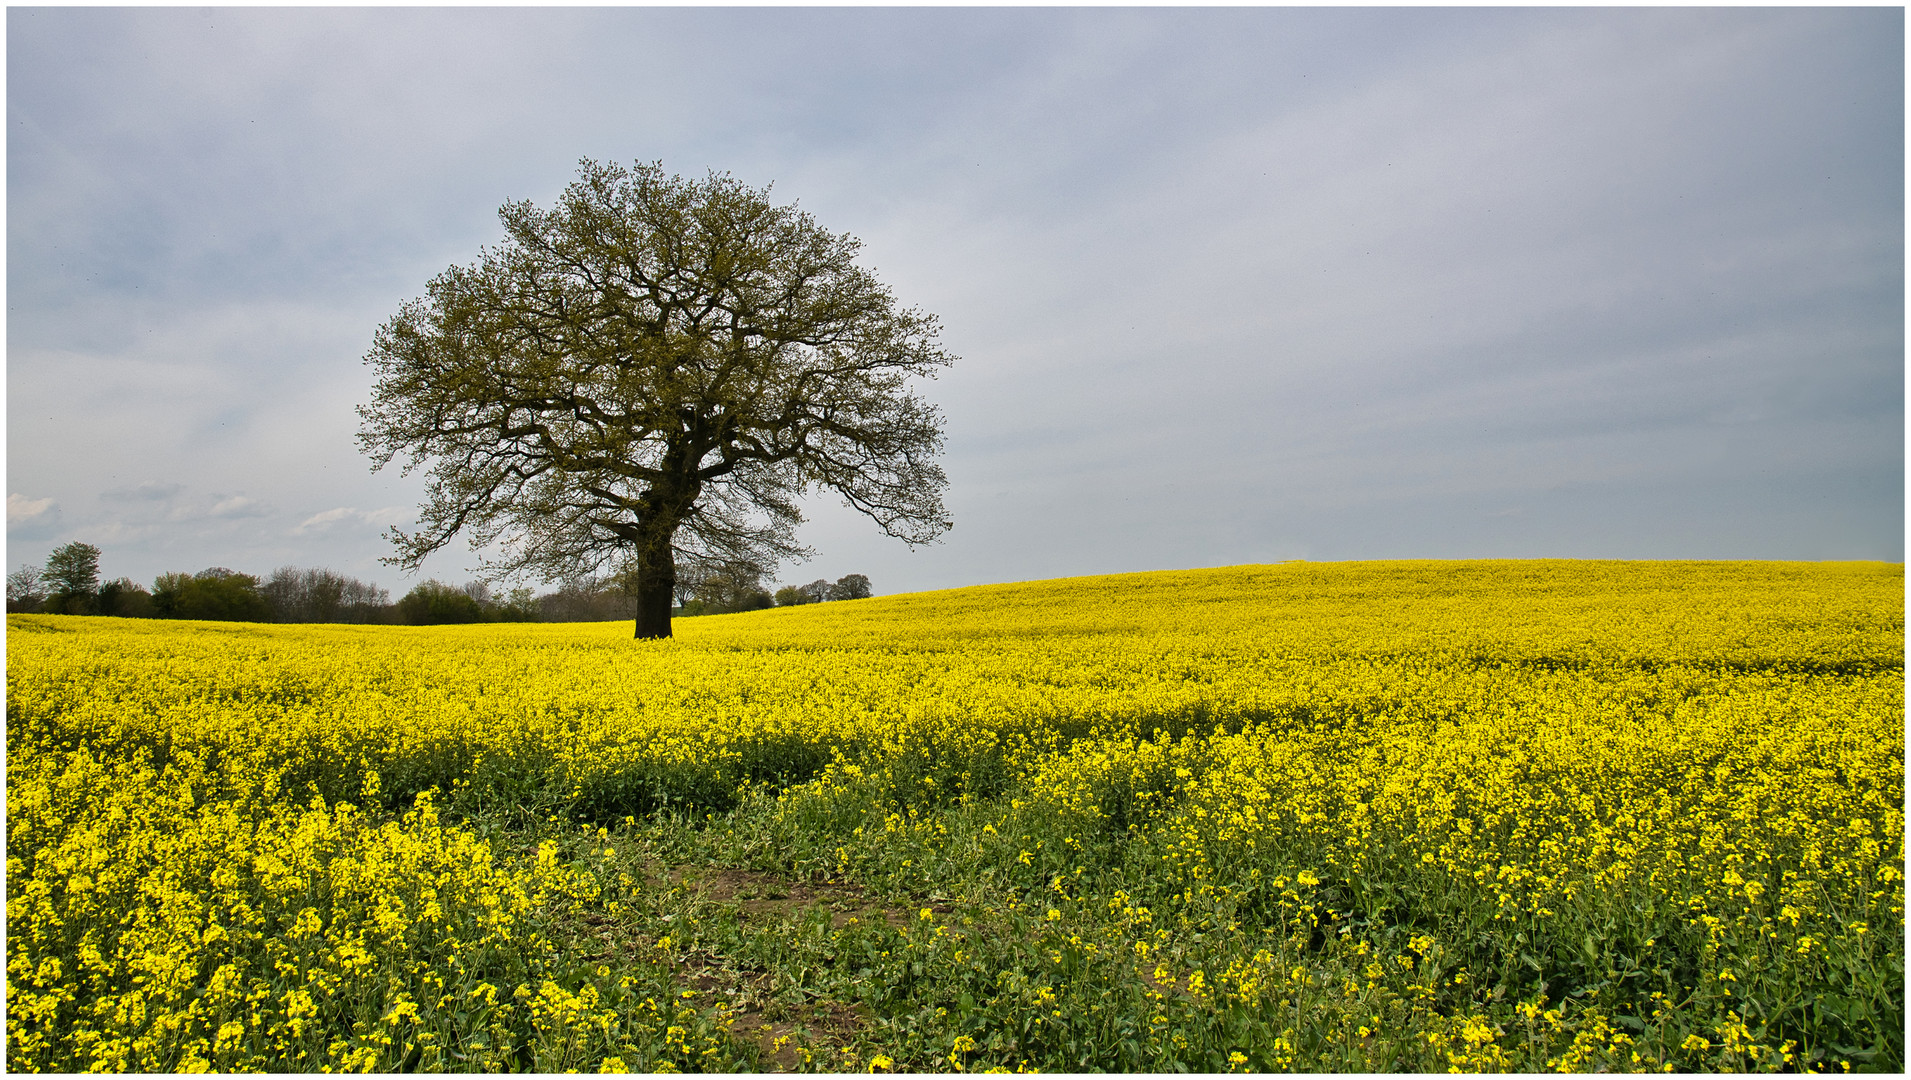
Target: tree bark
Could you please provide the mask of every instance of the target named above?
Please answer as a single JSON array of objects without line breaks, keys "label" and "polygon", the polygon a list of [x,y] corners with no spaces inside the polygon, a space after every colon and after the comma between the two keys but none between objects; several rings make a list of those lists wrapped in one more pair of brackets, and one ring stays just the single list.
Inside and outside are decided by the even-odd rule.
[{"label": "tree bark", "polygon": [[672,637],[671,614],[675,591],[675,574],[674,557],[669,534],[647,545],[639,552],[637,576],[637,608],[634,635],[636,639],[658,639]]}]

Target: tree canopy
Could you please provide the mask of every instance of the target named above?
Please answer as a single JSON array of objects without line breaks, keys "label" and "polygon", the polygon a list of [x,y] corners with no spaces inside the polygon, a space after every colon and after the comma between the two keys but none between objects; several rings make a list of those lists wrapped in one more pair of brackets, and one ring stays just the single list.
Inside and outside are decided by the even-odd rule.
[{"label": "tree canopy", "polygon": [[867,576],[857,573],[852,573],[841,578],[829,588],[828,599],[835,601],[869,598],[872,594],[872,586]]},{"label": "tree canopy", "polygon": [[912,545],[930,541],[951,526],[942,501],[941,414],[906,386],[955,360],[939,346],[934,316],[900,306],[875,276],[855,263],[859,241],[823,230],[810,216],[722,173],[687,181],[652,163],[625,167],[587,161],[551,210],[516,201],[499,210],[507,239],[470,266],[452,266],[378,329],[366,361],[377,374],[371,404],[361,407],[360,443],[377,470],[402,457],[404,471],[429,470],[416,532],[390,531],[398,553],[385,561],[411,570],[463,532],[490,572],[564,580],[622,568],[635,570],[638,637],[667,637],[677,569],[767,564],[808,553],[794,538],[803,493],[832,490],[888,533]]},{"label": "tree canopy", "polygon": [[41,579],[51,593],[45,603],[50,611],[89,615],[95,610],[99,581],[99,562],[101,550],[96,546],[74,540],[54,550],[48,557]]},{"label": "tree canopy", "polygon": [[213,567],[192,575],[181,573],[164,573],[155,578],[150,607],[161,618],[227,621],[267,621],[271,616],[271,604],[260,592],[258,578],[222,567]]}]

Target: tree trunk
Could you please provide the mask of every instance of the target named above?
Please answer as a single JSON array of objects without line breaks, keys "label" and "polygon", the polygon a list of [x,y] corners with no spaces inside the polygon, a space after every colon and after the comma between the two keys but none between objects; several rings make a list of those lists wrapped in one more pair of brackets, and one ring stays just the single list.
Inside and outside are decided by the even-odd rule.
[{"label": "tree trunk", "polygon": [[675,591],[674,555],[669,536],[648,544],[639,552],[637,578],[637,608],[635,624],[635,638],[640,640],[672,637],[671,612]]}]

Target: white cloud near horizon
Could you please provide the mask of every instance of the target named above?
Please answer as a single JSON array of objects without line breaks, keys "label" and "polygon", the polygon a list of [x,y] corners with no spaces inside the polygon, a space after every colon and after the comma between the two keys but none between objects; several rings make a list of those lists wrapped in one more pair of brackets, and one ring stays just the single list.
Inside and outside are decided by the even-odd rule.
[{"label": "white cloud near horizon", "polygon": [[52,498],[31,499],[17,492],[8,494],[7,505],[7,519],[9,528],[35,520],[54,507],[55,503]]},{"label": "white cloud near horizon", "polygon": [[256,501],[241,495],[234,495],[218,499],[208,511],[209,516],[217,518],[263,517],[270,513],[268,508]]},{"label": "white cloud near horizon", "polygon": [[294,532],[300,533],[341,524],[355,524],[372,526],[380,530],[409,520],[413,511],[408,508],[394,506],[371,510],[363,510],[353,507],[337,507],[314,514],[295,527]]}]

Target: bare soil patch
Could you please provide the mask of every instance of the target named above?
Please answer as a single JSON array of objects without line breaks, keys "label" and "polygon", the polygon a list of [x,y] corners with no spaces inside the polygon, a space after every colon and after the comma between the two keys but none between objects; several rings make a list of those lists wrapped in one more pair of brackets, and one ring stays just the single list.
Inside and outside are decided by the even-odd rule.
[{"label": "bare soil patch", "polygon": [[[742,916],[784,918],[810,906],[829,909],[833,927],[846,926],[851,919],[871,920],[880,919],[895,927],[905,924],[917,915],[917,910],[884,907],[868,899],[862,887],[844,882],[796,882],[768,873],[741,869],[680,866],[669,870],[666,880],[711,901],[735,904]],[[951,910],[947,903],[931,902],[922,905],[941,915]]]}]

